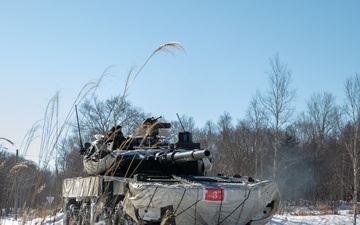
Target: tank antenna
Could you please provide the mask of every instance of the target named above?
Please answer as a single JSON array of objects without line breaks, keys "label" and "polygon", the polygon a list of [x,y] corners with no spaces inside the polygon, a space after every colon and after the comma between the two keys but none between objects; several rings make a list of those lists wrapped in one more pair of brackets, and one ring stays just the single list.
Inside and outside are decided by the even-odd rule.
[{"label": "tank antenna", "polygon": [[177,112],[176,114],[181,125],[184,132],[186,132],[181,120]]},{"label": "tank antenna", "polygon": [[77,105],[75,105],[76,116],[77,120],[78,132],[79,133],[80,145],[81,149],[83,149],[83,147],[81,135],[79,121],[77,107]]}]

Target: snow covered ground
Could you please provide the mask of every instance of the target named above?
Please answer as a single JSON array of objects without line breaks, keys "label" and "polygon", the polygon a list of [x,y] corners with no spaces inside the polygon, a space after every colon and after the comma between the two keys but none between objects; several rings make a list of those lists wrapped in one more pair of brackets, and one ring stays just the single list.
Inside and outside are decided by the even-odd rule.
[{"label": "snow covered ground", "polygon": [[[351,225],[353,222],[353,214],[341,213],[338,215],[326,215],[304,216],[280,215],[275,215],[271,221],[266,225]],[[24,224],[28,225],[47,224],[53,224],[54,219],[53,217],[49,217],[44,220],[37,219],[30,222],[24,223],[20,220],[16,221],[10,218],[5,219],[5,218],[0,219],[0,225],[19,225]],[[55,219],[55,225],[59,225],[62,224],[62,218],[60,214]],[[360,214],[357,217],[358,224],[360,224]]]},{"label": "snow covered ground", "polygon": [[[267,225],[349,225],[353,224],[353,215],[349,214],[345,214],[347,215],[327,215],[305,216],[293,216],[279,215],[275,215],[271,221],[271,222],[267,223]],[[357,224],[360,224],[360,217],[358,214],[357,217]]]},{"label": "snow covered ground", "polygon": [[31,221],[22,221],[22,219],[20,218],[16,221],[15,222],[14,218],[0,218],[0,225],[40,225],[48,225],[52,224],[57,225],[62,225],[63,213],[57,213],[56,216],[48,216],[47,218],[43,219],[41,218],[35,219]]}]

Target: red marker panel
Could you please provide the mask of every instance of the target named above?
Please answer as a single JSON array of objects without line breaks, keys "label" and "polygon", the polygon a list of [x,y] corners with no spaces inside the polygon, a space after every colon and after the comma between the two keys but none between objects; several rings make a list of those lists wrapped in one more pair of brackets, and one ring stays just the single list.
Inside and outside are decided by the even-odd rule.
[{"label": "red marker panel", "polygon": [[210,201],[223,201],[224,199],[224,190],[220,188],[206,188],[205,195],[205,200]]}]

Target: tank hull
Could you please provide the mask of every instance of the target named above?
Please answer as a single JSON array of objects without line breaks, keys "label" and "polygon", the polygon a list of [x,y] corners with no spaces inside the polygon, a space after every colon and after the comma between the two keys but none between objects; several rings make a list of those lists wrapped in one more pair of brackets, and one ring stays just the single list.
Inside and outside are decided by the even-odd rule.
[{"label": "tank hull", "polygon": [[[133,222],[124,224],[159,224],[174,224],[178,225],[197,224],[201,225],[224,224],[238,225],[253,224],[266,224],[278,208],[280,196],[277,186],[274,181],[256,181],[250,182],[244,177],[240,178],[226,177],[202,177],[186,176],[167,178],[147,177],[140,180],[127,178],[104,176],[95,176],[91,177],[67,179],[64,183],[63,190],[65,218],[64,224],[70,224],[71,218],[79,218],[78,214],[91,225],[103,221],[107,224],[123,224],[115,222],[125,218]],[[70,208],[78,208],[72,212]]]}]

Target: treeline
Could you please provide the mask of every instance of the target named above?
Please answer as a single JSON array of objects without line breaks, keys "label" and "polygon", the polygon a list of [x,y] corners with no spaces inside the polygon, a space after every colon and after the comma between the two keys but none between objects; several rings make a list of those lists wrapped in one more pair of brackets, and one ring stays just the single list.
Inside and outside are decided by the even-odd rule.
[{"label": "treeline", "polygon": [[[0,216],[14,215],[18,215],[26,213],[35,217],[39,215],[38,212],[50,214],[48,202],[46,201],[46,197],[60,195],[60,193],[54,193],[62,190],[59,188],[54,188],[57,182],[54,178],[54,171],[40,169],[33,161],[27,160],[20,156],[16,157],[16,155],[1,147],[0,150],[0,205],[1,207]],[[15,213],[14,208],[22,209]],[[35,208],[39,210],[37,212],[30,210]]]},{"label": "treeline", "polygon": [[[202,148],[211,150],[213,165],[209,175],[221,174],[228,176],[240,175],[252,177],[256,179],[274,179],[279,185],[283,202],[299,202],[303,200],[330,204],[341,201],[357,202],[360,164],[360,129],[360,75],[356,74],[344,80],[344,89],[345,97],[343,105],[338,105],[335,96],[330,93],[315,93],[306,101],[307,105],[305,111],[297,115],[293,114],[296,95],[296,89],[292,87],[292,73],[276,54],[270,61],[270,69],[268,73],[269,87],[263,92],[258,91],[251,101],[244,118],[235,119],[226,111],[215,121],[209,121],[202,127],[197,127],[194,118],[186,115],[181,116],[182,125],[193,134],[193,141],[201,143]],[[68,124],[68,129],[56,142],[57,150],[55,170],[42,170],[30,162],[26,163],[27,169],[17,169],[20,185],[19,193],[25,193],[18,204],[23,207],[33,207],[46,203],[45,196],[56,194],[56,204],[61,207],[61,184],[63,179],[85,175],[82,166],[82,157],[78,152],[80,148],[76,119],[74,117]],[[104,100],[93,97],[87,99],[79,105],[79,118],[82,140],[91,141],[94,134],[105,134],[113,125],[121,124],[125,135],[131,135],[145,118],[158,115],[152,115],[134,106],[121,95]],[[3,149],[0,153],[0,205],[8,208],[14,205],[14,155],[5,154]],[[164,121],[173,123],[167,134],[176,142],[178,132],[183,129],[178,121],[167,121],[165,116]],[[38,174],[43,174],[43,178],[38,182]],[[18,162],[26,162],[23,158]],[[38,188],[44,186],[44,191]],[[34,186],[35,181],[39,184]]]}]

